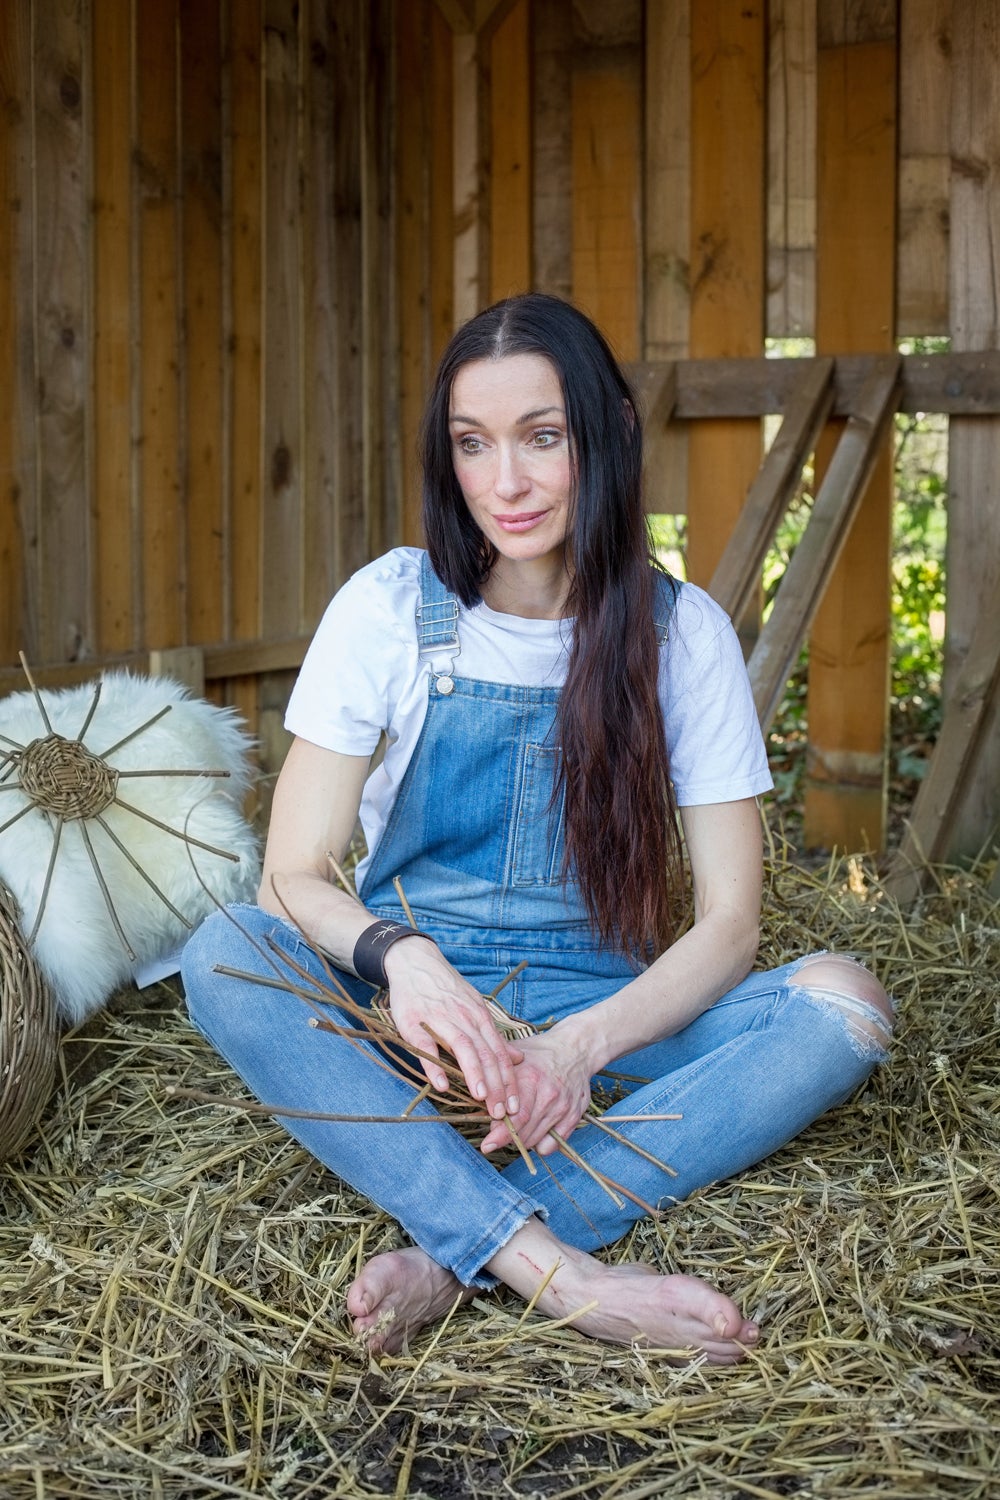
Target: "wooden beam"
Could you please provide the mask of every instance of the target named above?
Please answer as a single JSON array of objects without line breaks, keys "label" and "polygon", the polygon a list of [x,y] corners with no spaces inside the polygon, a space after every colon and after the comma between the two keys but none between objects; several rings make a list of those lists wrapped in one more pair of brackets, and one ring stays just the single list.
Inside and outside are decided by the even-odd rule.
[{"label": "wooden beam", "polygon": [[[213,643],[190,650],[203,659],[205,681],[211,682],[235,680],[291,671],[301,666],[312,637],[304,635],[266,641],[259,640]],[[31,665],[32,676],[40,687],[56,689],[96,680],[104,671],[123,670],[139,673],[150,673],[155,663],[173,659],[181,661],[189,648],[169,648],[161,650],[110,653],[80,662]],[[0,666],[0,697],[26,689],[27,684],[20,666]]]},{"label": "wooden beam", "polygon": [[[784,412],[799,388],[806,363],[802,358],[773,359],[759,357],[676,360],[677,390],[675,417],[680,421],[727,417],[757,417]],[[1000,414],[1000,348],[975,352],[903,357],[900,412],[934,412],[975,417]],[[869,367],[867,355],[838,355],[835,364],[833,417],[847,417],[856,406]],[[652,360],[630,364],[633,379],[642,382],[644,369],[655,370],[661,362]]]},{"label": "wooden beam", "polygon": [[[885,881],[885,890],[903,904],[917,897],[930,876],[929,865],[950,859],[954,821],[960,813],[968,785],[976,780],[978,760],[986,745],[986,731],[1000,691],[1000,608],[981,609],[976,632],[957,679],[930,762],[914,802],[904,837]],[[979,825],[979,846],[995,835],[995,828],[982,820]]]},{"label": "wooden beam", "polygon": [[868,379],[856,412],[848,421],[827,468],[805,530],[781,582],[770,614],[747,665],[762,728],[769,728],[807,632],[817,612],[825,588],[841,554],[898,403],[898,355],[873,357]]},{"label": "wooden beam", "polygon": [[735,527],[707,590],[733,618],[739,618],[752,602],[759,587],[765,557],[801,476],[802,468],[814,448],[820,430],[829,415],[833,400],[833,359],[825,358],[808,362],[798,394],[791,399],[780,428],[748,494]]}]

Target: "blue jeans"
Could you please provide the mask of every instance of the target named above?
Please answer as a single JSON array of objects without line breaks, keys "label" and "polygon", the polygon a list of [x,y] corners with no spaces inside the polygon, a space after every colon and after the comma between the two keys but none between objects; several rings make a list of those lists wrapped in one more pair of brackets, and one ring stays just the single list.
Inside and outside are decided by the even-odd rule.
[{"label": "blue jeans", "polygon": [[[617,1061],[614,1070],[654,1081],[638,1085],[605,1116],[681,1113],[681,1120],[622,1122],[619,1133],[677,1172],[675,1177],[591,1125],[576,1131],[571,1144],[588,1162],[651,1205],[668,1208],[697,1189],[747,1168],[785,1143],[819,1115],[846,1098],[885,1054],[879,1045],[860,1038],[835,995],[796,982],[802,959],[772,971],[752,974],[677,1035]],[[533,1177],[519,1158],[501,1171],[425,1103],[413,1112],[428,1123],[342,1123],[285,1118],[291,1134],[341,1178],[393,1216],[418,1245],[465,1284],[484,1287],[495,1283],[484,1267],[530,1215],[539,1214],[561,1240],[586,1251],[615,1242],[644,1211],[629,1199],[618,1205],[582,1168],[560,1156],[548,1157]],[[351,1116],[402,1116],[412,1101],[414,1088],[385,1069],[375,1048],[308,1025],[312,1009],[299,997],[259,983],[214,973],[217,965],[274,978],[271,963],[256,950],[271,941],[326,988],[323,965],[293,926],[251,905],[211,916],[187,943],[183,971],[190,1013],[199,1030],[267,1104]],[[625,977],[609,973],[581,986],[582,974],[568,982],[577,1003],[591,1004],[621,987]],[[541,982],[531,1002],[513,1007],[537,1020],[574,1008]],[[354,998],[367,1004],[372,988],[349,974],[337,975]],[[484,990],[496,982],[489,957],[469,978]]]}]

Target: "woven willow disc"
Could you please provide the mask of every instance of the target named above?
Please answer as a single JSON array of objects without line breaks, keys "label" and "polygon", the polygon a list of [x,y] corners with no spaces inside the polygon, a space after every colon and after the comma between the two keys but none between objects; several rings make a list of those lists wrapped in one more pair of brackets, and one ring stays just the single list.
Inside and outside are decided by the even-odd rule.
[{"label": "woven willow disc", "polygon": [[0,1161],[12,1156],[29,1136],[51,1094],[58,1052],[59,1030],[53,997],[21,933],[16,902],[10,892],[0,882]]},{"label": "woven willow disc", "polygon": [[118,780],[117,771],[92,753],[81,743],[54,733],[29,743],[19,758],[18,777],[22,791],[37,807],[68,820],[93,818],[102,812],[114,801]]}]

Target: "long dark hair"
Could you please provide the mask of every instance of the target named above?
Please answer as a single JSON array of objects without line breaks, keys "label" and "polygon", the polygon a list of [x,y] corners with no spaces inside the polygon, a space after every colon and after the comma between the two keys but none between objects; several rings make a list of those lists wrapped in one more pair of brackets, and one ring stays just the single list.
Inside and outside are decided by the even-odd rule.
[{"label": "long dark hair", "polygon": [[567,551],[570,567],[569,610],[576,616],[572,644],[558,711],[561,780],[565,790],[566,871],[577,877],[594,930],[602,942],[645,957],[667,945],[676,930],[682,887],[681,851],[657,690],[659,650],[653,611],[657,564],[652,556],[642,497],[642,437],[636,397],[600,332],[582,313],[561,299],[533,292],[498,302],[458,329],[441,359],[423,427],[423,524],[430,557],[437,574],[468,608],[477,603],[497,555],[469,513],[454,471],[449,415],[452,385],[459,370],[470,361],[530,353],[549,359],[561,382],[572,456],[572,489]]}]

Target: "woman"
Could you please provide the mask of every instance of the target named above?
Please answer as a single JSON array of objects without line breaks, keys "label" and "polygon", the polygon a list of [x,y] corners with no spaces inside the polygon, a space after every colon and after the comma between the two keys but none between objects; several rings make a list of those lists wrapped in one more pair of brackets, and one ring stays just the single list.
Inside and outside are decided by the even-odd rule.
[{"label": "woman", "polygon": [[[416,1244],[371,1259],[347,1294],[355,1330],[388,1351],[474,1290],[500,1282],[591,1336],[737,1361],[759,1333],[729,1298],[690,1276],[660,1276],[641,1264],[604,1265],[589,1252],[616,1241],[643,1212],[630,1198],[618,1206],[585,1171],[557,1151],[557,1137],[641,1200],[667,1205],[762,1158],[852,1091],[884,1053],[892,1012],[883,988],[852,959],[820,955],[747,979],[758,942],[762,844],[756,797],[771,784],[739,648],[727,618],[700,589],[676,585],[651,562],[641,495],[641,434],[635,399],[597,329],[566,302],[533,293],[495,305],[462,327],[443,356],[423,432],[425,553],[400,548],[359,572],[333,601],[312,645],[287,711],[294,740],[276,789],[259,906],[213,917],[189,943],[184,972],[193,1020],[261,1098],[303,1110],[396,1117],[412,1103],[413,1090],[339,1036],[309,1028],[307,1007],[284,992],[213,973],[213,966],[267,971],[247,939],[271,940],[323,977],[303,934],[331,956],[351,993],[365,1002],[383,982],[399,1034],[416,1050],[432,1089],[448,1094],[440,1053],[450,1053],[493,1122],[478,1150],[450,1127],[292,1120],[288,1127],[318,1158],[397,1218]],[[632,1092],[610,1110],[644,1156],[581,1121],[595,1075],[629,1074]],[[514,1044],[499,1034],[482,1000],[522,958],[528,966],[502,993],[506,1008],[546,1029]],[[332,882],[328,851],[343,857],[360,811],[370,853],[357,872],[364,910]],[[550,1168],[532,1176],[519,1157],[499,1172],[488,1157],[512,1141],[506,1120]],[[693,882],[693,923],[684,930],[678,809]],[[421,933],[407,928],[393,877],[398,877]]]}]

